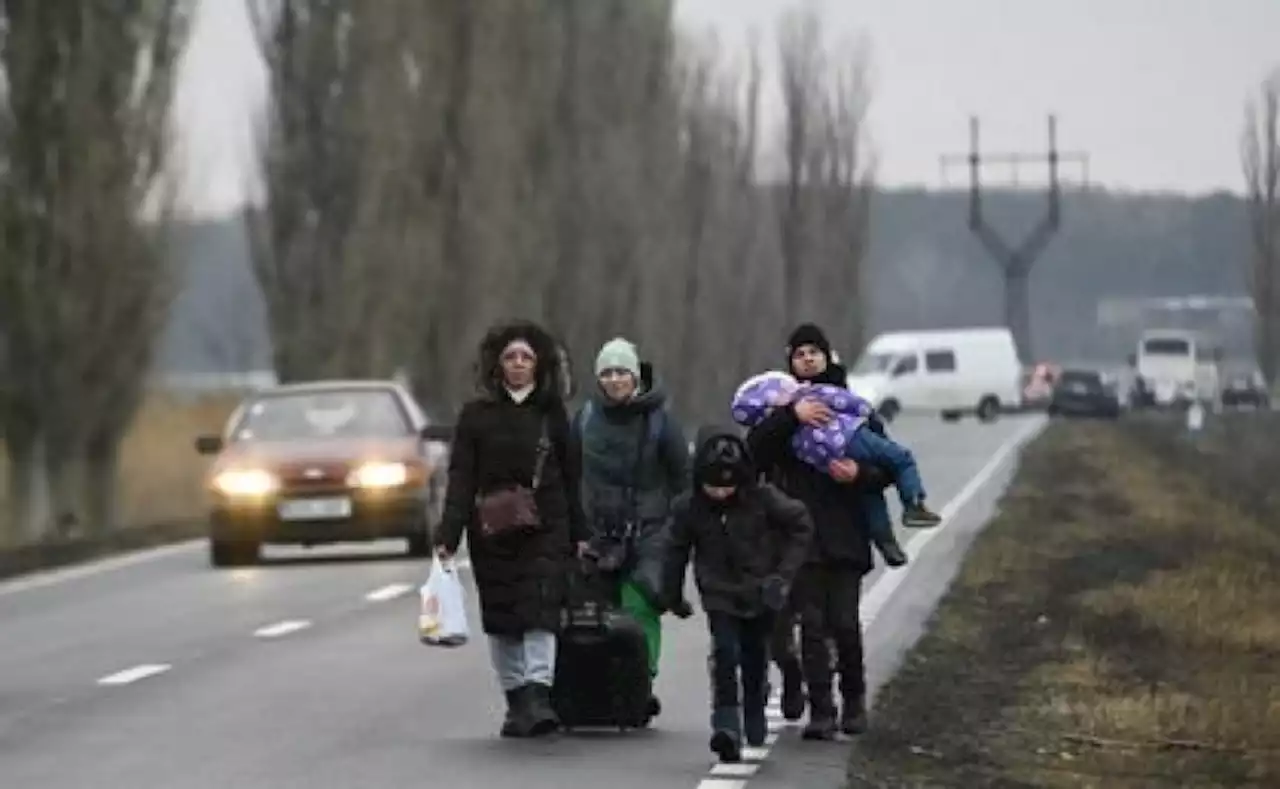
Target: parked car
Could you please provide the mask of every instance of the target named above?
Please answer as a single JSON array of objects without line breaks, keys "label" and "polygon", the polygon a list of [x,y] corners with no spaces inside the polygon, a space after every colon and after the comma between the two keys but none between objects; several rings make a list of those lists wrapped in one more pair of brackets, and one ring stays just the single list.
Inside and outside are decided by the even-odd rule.
[{"label": "parked car", "polygon": [[210,562],[221,567],[255,563],[263,543],[312,545],[393,538],[406,539],[411,556],[428,556],[434,527],[438,521],[443,492],[444,434],[429,422],[408,390],[393,381],[323,381],[270,387],[248,396],[229,418],[223,434],[197,438],[196,450],[215,458],[208,473]]},{"label": "parked car", "polygon": [[1270,408],[1270,398],[1269,393],[1260,373],[1255,372],[1238,374],[1229,378],[1222,390],[1221,403],[1224,408],[1231,408],[1248,407],[1266,409]]},{"label": "parked car", "polygon": [[1117,418],[1122,410],[1117,384],[1096,370],[1065,369],[1058,377],[1048,408],[1049,415],[1112,418]]}]

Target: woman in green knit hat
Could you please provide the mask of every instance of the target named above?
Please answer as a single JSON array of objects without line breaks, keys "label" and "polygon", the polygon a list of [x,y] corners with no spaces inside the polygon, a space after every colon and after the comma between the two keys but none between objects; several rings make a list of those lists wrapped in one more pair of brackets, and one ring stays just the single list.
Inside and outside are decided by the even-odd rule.
[{"label": "woman in green knit hat", "polygon": [[[650,364],[641,361],[635,344],[618,337],[602,346],[595,363],[597,385],[574,420],[574,437],[581,453],[581,493],[585,522],[593,532],[592,552],[610,559],[620,581],[620,603],[643,627],[647,641],[650,673],[656,678],[661,650],[661,632],[664,530],[672,500],[689,487],[688,448],[682,429],[667,409],[667,397]],[[661,706],[655,696],[650,701],[650,716],[657,716]]]}]

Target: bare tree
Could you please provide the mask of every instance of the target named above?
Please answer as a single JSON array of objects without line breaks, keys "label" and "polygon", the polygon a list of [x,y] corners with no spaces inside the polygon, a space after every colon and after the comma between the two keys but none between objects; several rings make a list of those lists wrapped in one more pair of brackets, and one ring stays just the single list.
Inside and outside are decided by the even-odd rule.
[{"label": "bare tree", "polygon": [[1248,105],[1242,144],[1242,161],[1245,173],[1251,232],[1254,250],[1250,282],[1257,318],[1255,337],[1260,367],[1269,386],[1275,386],[1280,374],[1280,237],[1280,71],[1276,71],[1262,84],[1257,101]]},{"label": "bare tree", "polygon": [[786,324],[791,325],[808,309],[807,298],[813,249],[813,197],[805,176],[814,166],[818,129],[814,129],[822,100],[824,51],[819,17],[810,6],[791,10],[784,14],[779,24],[779,76],[783,105],[783,134],[785,181],[779,200],[779,226],[783,271],[783,295]]},{"label": "bare tree", "polygon": [[819,118],[821,133],[815,152],[811,177],[819,193],[822,255],[820,262],[823,286],[820,291],[819,307],[839,343],[852,354],[861,346],[865,326],[864,263],[869,250],[870,216],[874,170],[866,149],[866,113],[871,98],[867,77],[866,46],[862,43],[845,48],[849,57],[827,76],[828,83]]},{"label": "bare tree", "polygon": [[252,8],[260,45],[271,76],[272,100],[262,140],[262,166],[266,187],[265,206],[245,209],[255,270],[268,307],[277,373],[282,380],[342,375],[387,374],[403,360],[402,335],[406,288],[396,279],[403,271],[407,220],[414,209],[402,170],[410,160],[408,127],[398,122],[418,77],[405,63],[409,53],[400,20],[409,2],[363,3],[350,0],[259,0]]},{"label": "bare tree", "polygon": [[[3,60],[9,88],[1,141],[6,177],[0,185],[0,211],[5,227],[4,265],[0,272],[0,331],[7,343],[11,369],[5,431],[18,485],[30,485],[34,460],[42,448],[56,514],[62,522],[82,521],[99,530],[113,525],[118,446],[139,405],[157,331],[163,323],[172,291],[168,256],[170,191],[160,179],[170,152],[169,118],[176,56],[183,43],[188,7],[178,0],[89,5],[7,0],[4,4]],[[19,511],[30,507],[29,487],[14,496]],[[153,217],[141,213],[149,198]]]},{"label": "bare tree", "polygon": [[[777,253],[772,237],[758,229],[768,203],[760,198],[755,169],[760,72],[756,49],[749,50],[745,80],[720,58],[714,41],[685,44],[678,66],[681,77],[682,189],[679,202],[683,219],[677,230],[686,247],[680,262],[683,269],[682,360],[683,385],[691,406],[708,415],[722,410],[725,396],[754,359],[751,354],[723,354],[723,349],[749,347],[756,338],[747,336],[756,326],[771,323],[768,306],[780,302],[768,296],[768,288],[761,288],[760,271],[769,269]],[[748,303],[753,311],[752,321],[731,320]]]},{"label": "bare tree", "polygon": [[777,196],[786,322],[794,325],[802,315],[832,327],[839,344],[857,345],[861,338],[863,315],[863,262],[868,250],[870,200],[873,189],[873,167],[866,150],[866,112],[870,99],[865,41],[841,47],[842,58],[833,58],[823,37],[821,19],[812,6],[789,11],[779,25],[780,75],[783,103],[784,183]]}]

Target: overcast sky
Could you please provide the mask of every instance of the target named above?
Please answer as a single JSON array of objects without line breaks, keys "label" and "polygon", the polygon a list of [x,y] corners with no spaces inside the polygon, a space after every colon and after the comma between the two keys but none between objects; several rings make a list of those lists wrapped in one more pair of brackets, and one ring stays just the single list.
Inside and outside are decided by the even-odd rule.
[{"label": "overcast sky", "polygon": [[[1058,114],[1060,148],[1089,152],[1091,181],[1115,188],[1192,192],[1241,189],[1239,142],[1245,103],[1270,69],[1280,67],[1280,0],[811,0],[824,11],[832,42],[849,45],[864,33],[871,46],[874,95],[870,120],[881,184],[942,186],[937,156],[968,149],[968,116],[980,116],[984,150],[1040,152],[1045,147],[1047,113]],[[250,110],[263,94],[263,73],[249,34],[242,0],[202,0],[178,101],[193,207],[201,213],[221,213],[241,203],[247,176]],[[740,52],[750,29],[763,33],[766,60],[773,59],[772,28],[790,0],[678,0],[679,18],[688,27],[717,33],[730,51]],[[776,123],[776,98],[766,109]],[[952,172],[953,186],[965,178],[960,170]],[[991,171],[993,181],[1008,174]]]}]

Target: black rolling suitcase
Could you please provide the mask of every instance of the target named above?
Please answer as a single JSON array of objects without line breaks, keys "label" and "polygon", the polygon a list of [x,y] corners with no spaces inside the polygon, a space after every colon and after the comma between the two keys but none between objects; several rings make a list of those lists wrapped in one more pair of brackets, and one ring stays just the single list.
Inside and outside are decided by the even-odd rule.
[{"label": "black rolling suitcase", "polygon": [[652,691],[644,633],[638,621],[617,606],[608,581],[592,571],[572,574],[568,602],[562,614],[562,628],[558,645],[552,699],[554,708],[564,728],[615,727],[623,730],[646,727],[649,722],[648,706]]}]

